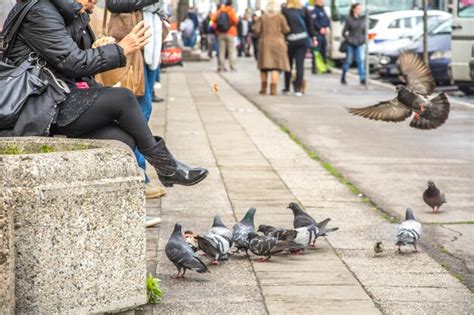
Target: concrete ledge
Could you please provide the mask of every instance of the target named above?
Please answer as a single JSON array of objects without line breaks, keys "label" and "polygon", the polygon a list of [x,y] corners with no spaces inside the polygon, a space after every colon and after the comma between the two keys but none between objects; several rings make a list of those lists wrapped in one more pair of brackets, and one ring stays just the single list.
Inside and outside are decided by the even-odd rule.
[{"label": "concrete ledge", "polygon": [[12,205],[10,196],[8,196],[6,192],[0,190],[0,314],[14,314],[15,300],[14,292],[15,284],[14,286],[15,276],[14,278],[15,261],[13,237],[13,210],[11,206]]},{"label": "concrete ledge", "polygon": [[[67,313],[93,313],[110,311],[147,303],[145,286],[146,270],[145,244],[146,234],[144,221],[145,207],[143,176],[135,161],[133,154],[125,145],[117,142],[62,139],[52,138],[0,138],[0,190],[13,195],[14,238],[16,258],[15,280],[16,312],[48,314]],[[49,153],[34,153],[41,152],[54,151]]]}]

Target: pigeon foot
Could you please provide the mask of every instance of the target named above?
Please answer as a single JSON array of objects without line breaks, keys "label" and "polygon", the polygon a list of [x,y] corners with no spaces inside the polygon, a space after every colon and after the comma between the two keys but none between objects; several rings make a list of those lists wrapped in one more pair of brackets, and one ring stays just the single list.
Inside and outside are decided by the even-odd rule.
[{"label": "pigeon foot", "polygon": [[269,258],[260,258],[255,261],[257,262],[261,262],[261,263],[265,262],[269,262]]},{"label": "pigeon foot", "polygon": [[201,253],[200,256],[206,257],[209,255],[206,253]]},{"label": "pigeon foot", "polygon": [[401,255],[404,253],[401,251],[400,245],[396,251],[394,252]]},{"label": "pigeon foot", "polygon": [[219,261],[218,260],[214,260],[212,263],[212,265],[220,265]]}]

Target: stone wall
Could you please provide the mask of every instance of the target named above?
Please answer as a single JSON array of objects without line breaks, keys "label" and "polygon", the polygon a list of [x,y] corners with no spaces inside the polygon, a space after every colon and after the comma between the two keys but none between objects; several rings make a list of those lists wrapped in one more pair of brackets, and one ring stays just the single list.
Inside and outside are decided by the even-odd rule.
[{"label": "stone wall", "polygon": [[[14,314],[15,303],[14,292],[14,287],[15,276],[14,278],[15,261],[13,237],[13,210],[11,206],[11,199],[6,192],[0,190],[0,314]],[[1,159],[0,161],[0,168],[1,166]]]},{"label": "stone wall", "polygon": [[146,303],[146,290],[145,286],[146,270],[145,245],[146,235],[144,220],[145,206],[143,176],[130,149],[119,142],[74,140],[46,138],[26,138],[5,140],[0,138],[0,151],[10,143],[19,144],[25,143],[25,150],[48,150],[52,149],[53,153],[3,155],[4,166],[0,168],[0,191],[10,191],[14,198],[16,270],[16,312],[23,313],[57,314],[62,313],[94,313],[114,310]]}]

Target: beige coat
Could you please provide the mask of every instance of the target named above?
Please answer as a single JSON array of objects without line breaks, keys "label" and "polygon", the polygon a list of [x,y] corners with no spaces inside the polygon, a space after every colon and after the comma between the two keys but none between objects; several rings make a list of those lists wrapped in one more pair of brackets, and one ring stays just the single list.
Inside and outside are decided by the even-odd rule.
[{"label": "beige coat", "polygon": [[273,70],[290,71],[285,34],[291,31],[285,18],[281,13],[264,13],[256,22],[253,27],[253,31],[259,36],[258,67],[261,70]]}]

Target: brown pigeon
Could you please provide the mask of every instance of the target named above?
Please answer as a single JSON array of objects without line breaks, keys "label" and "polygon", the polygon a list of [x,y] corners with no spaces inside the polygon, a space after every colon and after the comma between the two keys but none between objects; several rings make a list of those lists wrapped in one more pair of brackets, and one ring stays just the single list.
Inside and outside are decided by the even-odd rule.
[{"label": "brown pigeon", "polygon": [[402,53],[399,58],[402,77],[408,86],[400,85],[396,86],[397,95],[394,99],[383,101],[371,106],[360,108],[347,108],[350,113],[370,119],[391,122],[400,122],[415,114],[409,126],[414,128],[426,130],[437,128],[447,121],[450,110],[450,103],[445,93],[441,93],[433,98],[428,98],[433,92],[435,87],[435,83],[429,67],[414,53]]},{"label": "brown pigeon", "polygon": [[438,212],[441,205],[447,202],[445,196],[445,194],[443,193],[438,189],[433,181],[428,181],[428,187],[423,194],[423,199],[427,205],[428,204],[431,207],[433,212]]}]

